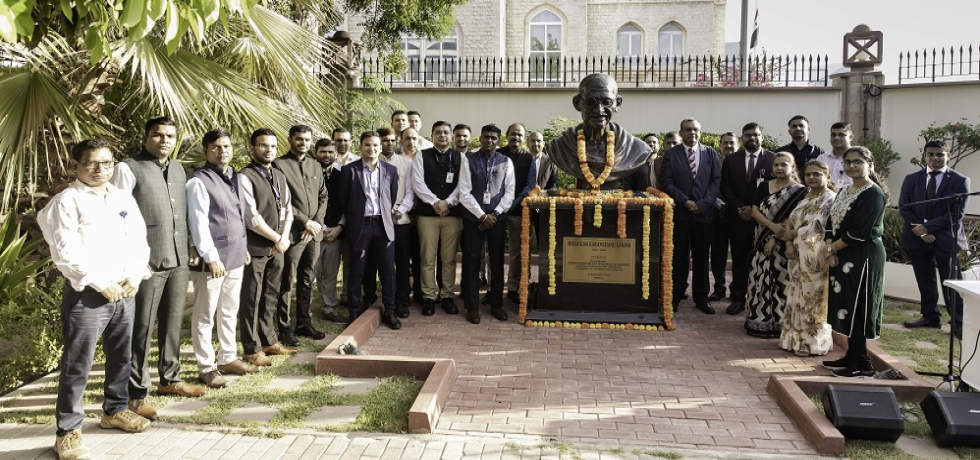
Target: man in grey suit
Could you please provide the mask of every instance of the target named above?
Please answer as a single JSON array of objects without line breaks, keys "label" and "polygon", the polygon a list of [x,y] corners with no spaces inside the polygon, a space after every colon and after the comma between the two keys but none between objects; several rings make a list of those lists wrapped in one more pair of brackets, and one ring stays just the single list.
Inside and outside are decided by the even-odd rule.
[{"label": "man in grey suit", "polygon": [[721,178],[721,166],[717,152],[712,148],[700,144],[701,126],[697,120],[690,118],[681,121],[681,131],[682,143],[665,152],[658,182],[663,190],[677,203],[674,216],[673,305],[675,310],[687,287],[689,261],[693,262],[692,281],[692,293],[696,308],[707,314],[714,314],[714,309],[709,301],[709,265],[710,227],[715,210],[714,206],[719,194]]},{"label": "man in grey suit", "polygon": [[[316,276],[315,271],[320,249],[319,244],[323,237],[322,225],[327,206],[327,190],[322,168],[315,158],[307,154],[312,146],[312,128],[303,124],[290,127],[289,136],[290,152],[272,162],[273,166],[284,174],[292,199],[293,221],[289,239],[294,242],[285,253],[282,281],[278,299],[280,341],[287,346],[295,348],[299,343],[295,336],[310,337],[315,340],[323,339],[326,334],[315,329],[312,322],[312,287]],[[295,335],[292,330],[289,318],[291,297],[295,281],[296,287],[296,306]]]},{"label": "man in grey suit", "polygon": [[187,384],[181,380],[179,355],[182,320],[188,285],[188,234],[185,172],[178,162],[169,160],[177,143],[177,124],[167,116],[150,119],[145,125],[144,144],[140,152],[118,164],[111,180],[113,185],[134,196],[147,227],[147,240],[151,250],[149,265],[153,275],[141,282],[135,301],[135,316],[133,326],[131,373],[129,388],[129,409],[150,420],[156,419],[156,410],[144,400],[152,383],[148,364],[153,325],[157,323],[159,385],[157,389],[158,394],[198,397],[205,393],[204,388]]}]

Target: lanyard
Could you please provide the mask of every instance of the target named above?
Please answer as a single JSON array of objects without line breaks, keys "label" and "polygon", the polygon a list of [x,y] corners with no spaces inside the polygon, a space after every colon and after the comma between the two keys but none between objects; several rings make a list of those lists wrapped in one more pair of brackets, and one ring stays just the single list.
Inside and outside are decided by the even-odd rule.
[{"label": "lanyard", "polygon": [[281,201],[281,197],[278,178],[273,174],[271,170],[267,171],[264,167],[254,163],[254,167],[260,175],[268,181],[272,189],[276,201],[277,211],[281,211],[282,206]]}]

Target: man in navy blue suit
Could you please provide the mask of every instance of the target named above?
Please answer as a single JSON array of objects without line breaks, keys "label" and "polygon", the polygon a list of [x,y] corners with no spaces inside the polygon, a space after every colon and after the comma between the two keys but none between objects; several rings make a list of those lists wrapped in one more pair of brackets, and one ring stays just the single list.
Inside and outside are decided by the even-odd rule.
[{"label": "man in navy blue suit", "polygon": [[384,307],[383,322],[392,329],[401,329],[401,323],[395,312],[394,234],[393,204],[397,195],[398,180],[397,169],[392,165],[379,161],[381,146],[379,133],[373,131],[366,131],[360,135],[360,147],[361,159],[345,165],[342,169],[336,195],[330,200],[336,199],[337,206],[328,206],[326,225],[332,228],[338,226],[342,212],[345,217],[345,230],[350,251],[351,267],[350,272],[351,280],[347,283],[348,295],[349,322],[353,322],[360,313],[360,290],[369,256],[377,260],[382,290],[382,300]]},{"label": "man in navy blue suit", "polygon": [[676,203],[674,217],[673,304],[675,310],[687,287],[689,259],[693,262],[692,283],[692,293],[696,307],[707,314],[714,314],[714,310],[709,301],[709,250],[711,237],[710,226],[713,219],[715,203],[719,194],[721,178],[721,166],[717,152],[712,148],[700,144],[701,126],[697,120],[690,118],[681,121],[682,143],[668,150],[664,154],[658,184]]},{"label": "man in navy blue suit", "polygon": [[[948,167],[949,154],[946,142],[933,140],[925,143],[923,155],[927,168],[908,175],[903,182],[899,199],[899,210],[905,222],[900,243],[909,253],[920,293],[920,309],[921,317],[917,320],[903,323],[907,328],[929,327],[938,329],[941,325],[936,276],[937,269],[941,283],[948,279],[962,279],[956,252],[967,247],[962,221],[966,204],[966,197],[957,203],[947,200],[924,204],[908,205],[922,200],[945,198],[969,192],[969,178]],[[944,302],[954,320],[953,333],[961,337],[962,325],[962,300],[956,291],[950,288],[943,288]],[[954,222],[958,230],[954,238],[953,232]]]}]

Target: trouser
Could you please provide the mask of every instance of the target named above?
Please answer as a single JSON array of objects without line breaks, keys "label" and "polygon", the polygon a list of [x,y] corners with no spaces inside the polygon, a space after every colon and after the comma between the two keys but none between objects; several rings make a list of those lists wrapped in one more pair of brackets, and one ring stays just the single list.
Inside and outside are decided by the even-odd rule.
[{"label": "trouser", "polygon": [[[507,292],[518,292],[521,273],[521,248],[522,216],[517,216],[507,215],[507,222],[508,244],[508,265],[507,288]],[[536,238],[536,232],[537,226],[532,212],[532,229],[535,233],[529,237]]]},{"label": "trouser", "polygon": [[187,293],[189,273],[187,266],[182,266],[159,271],[154,271],[148,279],[142,281],[136,296],[132,336],[131,373],[129,385],[129,395],[134,399],[144,399],[152,384],[149,369],[149,358],[153,327],[156,320],[159,356],[158,369],[161,387],[181,381],[179,356],[182,319]]},{"label": "trouser", "polygon": [[320,269],[317,279],[323,305],[323,313],[332,313],[342,300],[338,298],[337,281],[342,261],[345,270],[341,295],[346,292],[347,281],[349,277],[346,272],[349,265],[349,254],[346,240],[336,240],[330,243],[325,240],[320,243],[321,251],[319,262]]},{"label": "trouser", "polygon": [[130,376],[131,344],[135,305],[134,299],[130,298],[111,303],[103,296],[89,287],[78,293],[66,282],[64,287],[61,308],[61,318],[64,342],[64,346],[60,362],[60,370],[56,408],[57,435],[62,436],[70,431],[80,429],[85,416],[83,402],[83,395],[92,366],[97,342],[101,335],[106,359],[104,389],[103,412],[111,415],[127,409],[129,395],[128,384]]},{"label": "trouser", "polygon": [[271,346],[278,343],[275,327],[277,311],[276,305],[281,283],[281,276],[283,268],[283,254],[267,256],[252,256],[250,265],[245,266],[242,285],[241,304],[239,311],[240,331],[244,354],[255,354],[261,351],[261,347]]},{"label": "trouser", "polygon": [[673,299],[676,303],[686,291],[688,274],[691,266],[692,284],[692,296],[695,303],[706,303],[708,299],[708,293],[710,285],[708,280],[709,262],[710,224],[697,222],[692,220],[679,220],[674,222],[674,233],[673,240],[674,244],[673,263]]},{"label": "trouser", "polygon": [[393,312],[395,305],[395,276],[394,263],[395,245],[393,241],[389,240],[382,222],[365,222],[356,241],[351,241],[350,251],[351,257],[351,279],[348,285],[348,309],[350,313],[351,322],[368,306],[360,307],[362,282],[364,278],[369,259],[373,257],[376,262],[381,281],[382,293],[382,300],[385,312]]},{"label": "trouser", "polygon": [[[420,252],[422,263],[422,290],[426,300],[434,300],[454,297],[453,289],[456,281],[456,254],[462,227],[461,218],[449,216],[443,217],[419,216],[418,221],[420,240]],[[442,287],[438,286],[436,282],[436,267],[437,253],[442,259]]]},{"label": "trouser", "polygon": [[503,273],[504,241],[507,224],[501,219],[487,231],[480,230],[478,221],[464,219],[462,235],[463,241],[463,262],[461,287],[465,308],[469,311],[477,311],[480,303],[479,294],[480,279],[479,274],[484,245],[485,241],[489,247],[489,258],[490,264],[489,281],[490,285],[488,293],[491,309],[503,309]]},{"label": "trouser", "polygon": [[748,278],[751,266],[751,256],[754,246],[753,241],[754,237],[755,223],[742,221],[736,218],[727,220],[732,262],[732,281],[730,285],[730,297],[733,302],[744,302],[747,294]]},{"label": "trouser", "polygon": [[408,306],[410,302],[412,269],[410,265],[411,257],[411,246],[410,225],[408,224],[394,226],[395,234],[395,276],[396,282],[395,299],[396,305],[403,306]]},{"label": "trouser", "polygon": [[[955,256],[956,252],[944,251],[938,249],[917,249],[908,251],[920,294],[920,311],[922,316],[937,319],[941,316],[938,306],[939,293],[937,287],[936,275],[938,271],[940,283],[944,283],[948,279],[958,280],[962,278],[959,261]],[[963,305],[960,295],[954,289],[944,286],[942,293],[947,310],[958,327],[962,325]],[[951,260],[953,266],[951,271],[950,264]]]},{"label": "trouser", "polygon": [[[208,373],[217,369],[217,365],[229,364],[237,359],[237,344],[235,334],[237,325],[244,270],[244,266],[229,270],[225,276],[217,278],[212,277],[209,271],[191,272],[191,280],[194,286],[195,296],[193,312],[192,341],[199,372]],[[212,342],[212,330],[216,323],[220,354],[217,358]]]},{"label": "trouser", "polygon": [[[420,238],[417,223],[409,224],[408,235],[412,276],[413,280],[412,290],[415,301],[420,302],[424,295],[422,291],[422,276],[420,248]],[[396,232],[396,245],[398,237]]]},{"label": "trouser", "polygon": [[284,265],[280,290],[277,302],[277,310],[283,313],[280,317],[285,323],[279,323],[279,330],[283,331],[291,328],[290,313],[290,305],[293,286],[295,283],[296,295],[296,307],[295,326],[312,326],[311,308],[312,304],[312,290],[319,253],[319,242],[315,241],[304,242],[298,241],[289,247],[284,254]]},{"label": "trouser", "polygon": [[714,284],[714,291],[721,293],[725,291],[726,287],[726,270],[729,248],[729,242],[727,224],[723,221],[716,221],[711,224],[711,238],[710,263]]}]

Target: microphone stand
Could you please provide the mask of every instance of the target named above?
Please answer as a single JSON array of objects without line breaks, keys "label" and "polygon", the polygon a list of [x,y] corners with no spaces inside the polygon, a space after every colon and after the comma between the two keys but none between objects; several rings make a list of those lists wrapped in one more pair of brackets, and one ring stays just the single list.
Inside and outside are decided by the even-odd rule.
[{"label": "microphone stand", "polygon": [[[959,255],[962,250],[958,248],[957,244],[962,218],[961,209],[964,209],[960,205],[967,197],[980,195],[980,191],[974,191],[907,203],[902,206],[908,207],[943,202],[947,202],[947,213],[950,217],[951,227],[950,232],[956,248],[950,258],[948,270],[951,279],[962,279],[959,263]],[[952,306],[946,305],[950,318],[950,331],[948,345],[948,353],[947,370],[945,374],[929,372],[917,372],[918,374],[943,378],[943,384],[949,383],[951,393],[957,391],[956,381],[960,382],[959,389],[963,389],[964,384],[958,375],[954,373],[954,350],[957,327],[955,322],[957,313],[961,308],[962,299],[954,300],[960,296],[953,288],[943,285],[944,299],[953,299]]]}]

